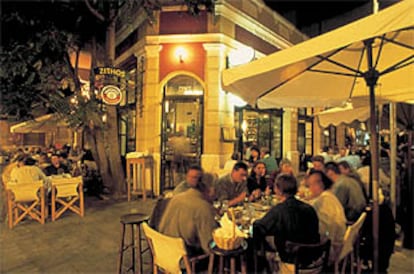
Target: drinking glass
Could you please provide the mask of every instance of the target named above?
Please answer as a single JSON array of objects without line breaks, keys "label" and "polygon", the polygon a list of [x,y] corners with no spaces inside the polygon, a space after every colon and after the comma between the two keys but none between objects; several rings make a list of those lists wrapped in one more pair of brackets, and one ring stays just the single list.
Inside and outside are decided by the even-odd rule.
[{"label": "drinking glass", "polygon": [[228,208],[228,200],[223,200],[222,203],[221,208],[221,212],[222,214],[220,215],[224,215],[223,214],[227,212]]}]

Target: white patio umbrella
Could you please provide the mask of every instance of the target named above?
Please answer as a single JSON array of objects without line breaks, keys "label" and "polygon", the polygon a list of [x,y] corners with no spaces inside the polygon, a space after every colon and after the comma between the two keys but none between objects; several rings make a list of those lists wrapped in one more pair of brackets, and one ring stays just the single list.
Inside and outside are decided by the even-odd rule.
[{"label": "white patio umbrella", "polygon": [[242,66],[230,69],[224,71],[222,77],[223,89],[239,96],[250,104],[262,108],[289,107],[323,107],[340,106],[351,99],[354,106],[370,105],[371,152],[372,160],[373,209],[374,271],[377,271],[378,261],[378,146],[376,128],[375,101],[383,103],[390,101],[405,102],[414,99],[414,0],[405,0],[374,14],[289,48]]}]

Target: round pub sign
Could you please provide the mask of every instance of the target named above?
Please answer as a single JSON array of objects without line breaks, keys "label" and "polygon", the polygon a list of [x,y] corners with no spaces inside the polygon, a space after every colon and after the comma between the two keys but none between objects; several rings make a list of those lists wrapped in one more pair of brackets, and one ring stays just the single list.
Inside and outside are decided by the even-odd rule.
[{"label": "round pub sign", "polygon": [[104,87],[103,86],[101,94],[103,102],[110,105],[116,105],[120,103],[122,99],[122,94],[120,90],[117,86],[112,85],[108,85]]}]

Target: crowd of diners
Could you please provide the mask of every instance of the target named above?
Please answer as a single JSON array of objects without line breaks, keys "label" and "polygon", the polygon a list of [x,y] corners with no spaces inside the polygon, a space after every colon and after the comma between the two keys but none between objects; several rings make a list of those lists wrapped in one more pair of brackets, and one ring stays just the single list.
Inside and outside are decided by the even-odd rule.
[{"label": "crowd of diners", "polygon": [[[235,207],[251,202],[260,201],[265,197],[273,196],[279,203],[272,205],[263,217],[252,222],[252,244],[264,247],[274,255],[267,258],[265,269],[272,271],[275,267],[275,257],[282,262],[292,263],[285,252],[285,241],[307,244],[318,243],[327,238],[333,243],[340,244],[343,240],[347,226],[356,221],[370,206],[369,184],[364,170],[360,172],[354,165],[359,161],[359,166],[369,165],[369,157],[362,160],[352,159],[346,155],[326,161],[324,155],[314,155],[311,166],[305,173],[295,174],[289,159],[283,159],[277,163],[266,148],[260,149],[254,146],[251,150],[251,158],[246,161],[239,161],[233,156],[231,170],[226,174],[220,176],[203,171],[200,166],[191,166],[187,171],[185,180],[178,183],[173,191],[160,198],[151,218],[151,225],[162,233],[171,236],[183,238],[190,256],[209,253],[213,232],[219,225],[217,221],[218,210],[212,205],[216,200],[229,207]],[[383,272],[387,270],[395,238],[393,233],[384,236],[381,243],[379,270]],[[382,190],[380,202],[383,210],[390,211],[387,201],[389,178],[383,177],[380,186]],[[391,213],[391,218],[383,219],[381,225],[394,228],[395,223]],[[337,250],[333,248],[338,245],[332,244],[331,248],[330,265],[334,262]]]},{"label": "crowd of diners", "polygon": [[48,177],[58,175],[77,176],[84,175],[81,166],[81,162],[88,157],[86,152],[77,148],[77,147],[64,146],[58,147],[52,146],[48,148],[44,147],[33,147],[19,148],[14,151],[10,152],[10,161],[4,168],[2,174],[2,181],[5,186],[10,183],[15,184],[28,183],[34,181],[43,180],[45,188],[50,190],[50,181]]}]

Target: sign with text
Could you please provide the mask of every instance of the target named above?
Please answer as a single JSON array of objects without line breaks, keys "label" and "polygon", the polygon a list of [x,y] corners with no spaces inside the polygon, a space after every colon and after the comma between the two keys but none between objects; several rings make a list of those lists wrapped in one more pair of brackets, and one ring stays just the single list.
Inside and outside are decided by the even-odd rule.
[{"label": "sign with text", "polygon": [[94,67],[95,79],[95,87],[98,91],[97,94],[99,94],[100,98],[105,103],[109,105],[117,105],[121,103],[123,99],[126,90],[127,80],[127,72],[121,69],[113,67]]}]

